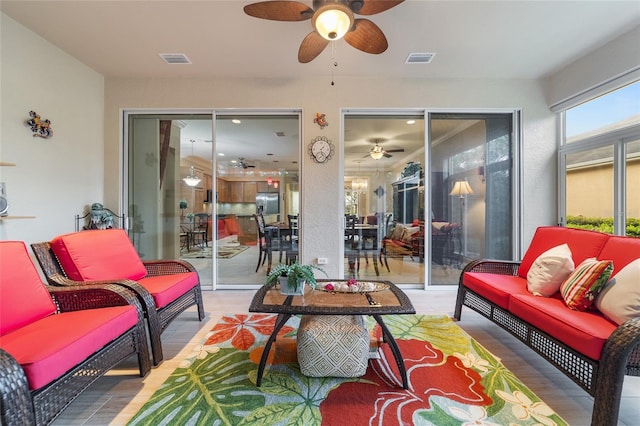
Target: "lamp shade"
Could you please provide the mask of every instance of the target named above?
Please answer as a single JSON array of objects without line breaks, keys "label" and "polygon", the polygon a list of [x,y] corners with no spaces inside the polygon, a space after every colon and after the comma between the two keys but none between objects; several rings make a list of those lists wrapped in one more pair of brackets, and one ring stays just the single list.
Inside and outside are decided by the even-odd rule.
[{"label": "lamp shade", "polygon": [[465,180],[459,180],[461,181],[456,181],[453,188],[449,194],[449,195],[456,196],[464,197],[466,195],[472,194],[474,193],[468,182]]},{"label": "lamp shade", "polygon": [[354,23],[354,19],[353,14],[350,8],[344,4],[330,3],[318,8],[314,14],[312,24],[316,31],[324,38],[330,41],[339,40],[350,30]]}]

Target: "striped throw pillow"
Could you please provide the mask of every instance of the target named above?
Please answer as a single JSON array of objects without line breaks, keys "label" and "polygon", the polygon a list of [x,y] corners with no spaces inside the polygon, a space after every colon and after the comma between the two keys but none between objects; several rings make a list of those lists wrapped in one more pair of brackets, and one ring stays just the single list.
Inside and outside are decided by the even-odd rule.
[{"label": "striped throw pillow", "polygon": [[563,298],[568,307],[574,310],[585,311],[591,308],[597,296],[607,282],[613,271],[613,262],[610,260],[604,260],[600,261],[594,258],[588,258],[578,265],[562,284],[560,290]]}]

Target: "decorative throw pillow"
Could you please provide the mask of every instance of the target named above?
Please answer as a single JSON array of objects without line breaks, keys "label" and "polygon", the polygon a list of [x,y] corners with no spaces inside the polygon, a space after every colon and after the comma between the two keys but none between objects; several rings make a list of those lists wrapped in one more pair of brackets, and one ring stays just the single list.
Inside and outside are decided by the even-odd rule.
[{"label": "decorative throw pillow", "polygon": [[401,240],[406,227],[401,224],[396,224],[391,236],[391,239],[399,241]]},{"label": "decorative throw pillow", "polygon": [[560,290],[563,298],[568,307],[575,310],[584,311],[591,308],[597,296],[607,282],[613,270],[613,262],[610,260],[604,260],[600,261],[594,258],[588,258],[581,263],[562,284]]},{"label": "decorative throw pillow", "polygon": [[527,274],[527,285],[528,291],[535,295],[540,296],[548,297],[558,292],[562,283],[570,274],[574,269],[574,264],[571,251],[566,243],[552,248],[543,253],[535,260]]},{"label": "decorative throw pillow", "polygon": [[419,227],[406,227],[404,231],[402,236],[401,241],[407,244],[411,244],[414,234],[419,231]]},{"label": "decorative throw pillow", "polygon": [[618,324],[622,324],[628,320],[636,317],[640,317],[640,257],[627,265],[616,274],[607,284],[598,296],[596,300],[596,308],[608,318]]}]

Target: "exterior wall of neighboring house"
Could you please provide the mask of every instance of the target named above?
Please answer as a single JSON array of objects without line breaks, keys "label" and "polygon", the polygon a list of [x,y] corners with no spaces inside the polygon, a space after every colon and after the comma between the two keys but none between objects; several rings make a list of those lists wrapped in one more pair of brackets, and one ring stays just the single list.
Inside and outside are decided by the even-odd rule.
[{"label": "exterior wall of neighboring house", "polygon": [[[593,162],[567,169],[567,215],[602,218],[613,218],[614,181],[612,160]],[[627,161],[627,182],[640,182],[640,157],[636,157]],[[626,198],[627,217],[634,218],[640,218],[640,197],[631,195]]]}]

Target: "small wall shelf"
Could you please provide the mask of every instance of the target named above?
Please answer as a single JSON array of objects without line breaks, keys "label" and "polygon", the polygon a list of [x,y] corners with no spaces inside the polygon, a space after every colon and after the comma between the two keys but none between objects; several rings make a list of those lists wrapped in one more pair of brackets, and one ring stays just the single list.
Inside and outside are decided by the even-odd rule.
[{"label": "small wall shelf", "polygon": [[[0,221],[4,220],[15,219],[34,219],[37,217],[33,216],[22,216],[8,215],[6,216],[0,216]],[[16,164],[7,162],[0,161],[0,166],[12,166],[10,167],[16,166]]]},{"label": "small wall shelf", "polygon": [[34,219],[37,217],[33,216],[18,216],[11,215],[7,216],[0,216],[0,220],[19,219]]}]

